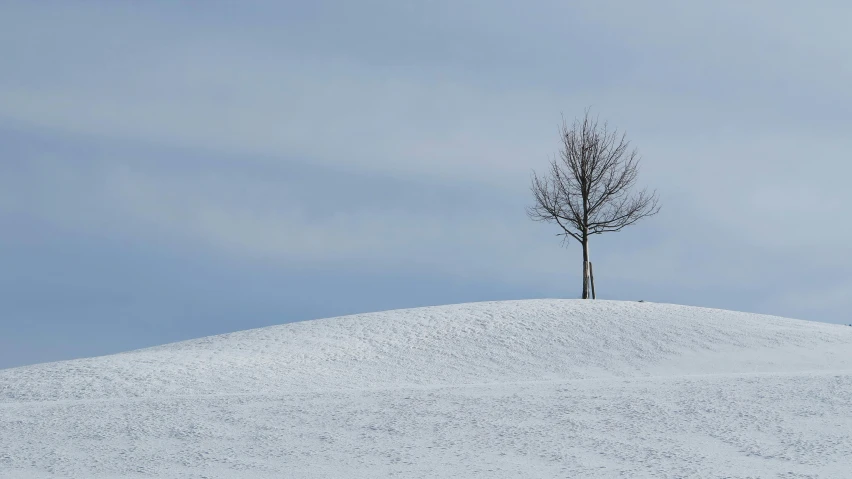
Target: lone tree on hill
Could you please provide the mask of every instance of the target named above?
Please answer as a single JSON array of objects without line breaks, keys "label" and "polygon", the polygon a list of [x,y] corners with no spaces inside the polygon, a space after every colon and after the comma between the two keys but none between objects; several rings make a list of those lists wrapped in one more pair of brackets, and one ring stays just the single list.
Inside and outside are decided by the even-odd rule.
[{"label": "lone tree on hill", "polygon": [[554,222],[563,229],[563,245],[572,237],[582,245],[583,257],[583,280],[582,299],[595,298],[593,269],[589,259],[589,240],[592,235],[619,231],[645,217],[656,214],[660,209],[656,192],[649,193],[645,188],[637,193],[630,192],[636,181],[640,158],[636,148],[631,149],[625,135],[609,129],[606,123],[599,125],[598,120],[590,117],[588,108],[582,120],[575,120],[570,129],[564,120],[561,126],[562,146],[559,155],[552,160],[548,171],[541,177],[533,172],[531,188],[535,201],[534,205],[526,209],[529,217],[535,221]]}]

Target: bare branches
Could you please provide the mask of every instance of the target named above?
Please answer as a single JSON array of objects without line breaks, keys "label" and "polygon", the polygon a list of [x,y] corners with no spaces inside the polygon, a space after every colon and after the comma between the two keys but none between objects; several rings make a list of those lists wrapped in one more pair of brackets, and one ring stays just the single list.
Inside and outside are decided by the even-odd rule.
[{"label": "bare branches", "polygon": [[531,188],[535,201],[527,210],[528,216],[535,221],[554,222],[562,229],[563,244],[571,237],[583,245],[583,285],[582,298],[586,299],[590,297],[595,298],[591,263],[589,259],[589,239],[592,235],[619,231],[645,217],[656,214],[660,209],[656,192],[649,192],[644,189],[634,194],[630,193],[637,180],[640,158],[636,149],[631,149],[625,135],[609,129],[606,123],[601,125],[596,118],[591,118],[588,108],[582,120],[575,120],[570,129],[563,119],[560,131],[562,146],[558,156],[553,157],[548,172],[541,176],[533,172],[531,180]]},{"label": "bare branches", "polygon": [[563,121],[560,129],[562,146],[558,156],[553,158],[546,174],[542,176],[533,173],[531,187],[536,202],[526,210],[532,220],[558,223],[566,235],[584,244],[590,235],[619,231],[645,217],[656,214],[660,209],[656,192],[641,191],[630,194],[637,180],[640,158],[638,152],[630,147],[625,135],[609,129],[606,123],[601,124],[586,111],[582,120],[576,120],[570,127]]}]

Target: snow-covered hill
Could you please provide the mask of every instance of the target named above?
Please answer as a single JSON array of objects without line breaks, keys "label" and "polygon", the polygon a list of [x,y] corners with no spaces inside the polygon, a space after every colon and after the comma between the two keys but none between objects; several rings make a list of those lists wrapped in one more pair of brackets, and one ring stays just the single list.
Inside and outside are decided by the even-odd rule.
[{"label": "snow-covered hill", "polygon": [[208,478],[539,477],[852,477],[852,327],[674,305],[603,301],[539,300],[469,304],[376,313],[296,323],[199,339],[110,356],[0,370],[0,478],[133,478],[140,477]]}]

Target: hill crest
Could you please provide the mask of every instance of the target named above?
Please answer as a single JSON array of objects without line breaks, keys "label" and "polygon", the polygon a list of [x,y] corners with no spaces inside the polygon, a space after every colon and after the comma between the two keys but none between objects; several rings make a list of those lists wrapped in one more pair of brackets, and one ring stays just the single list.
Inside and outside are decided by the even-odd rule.
[{"label": "hill crest", "polygon": [[363,389],[538,381],[564,381],[638,376],[813,371],[850,368],[848,349],[852,342],[852,328],[763,315],[667,304],[610,301],[554,300],[528,300],[474,303],[369,313],[292,323],[196,339],[107,356],[29,366],[0,371],[0,402],[39,400],[70,400],[138,397],[285,392],[336,389]]}]

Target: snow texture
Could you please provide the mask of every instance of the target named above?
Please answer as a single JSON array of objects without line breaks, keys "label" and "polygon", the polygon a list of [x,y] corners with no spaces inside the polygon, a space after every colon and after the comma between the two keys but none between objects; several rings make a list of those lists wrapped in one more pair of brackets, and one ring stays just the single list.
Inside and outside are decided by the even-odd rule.
[{"label": "snow texture", "polygon": [[843,478],[852,477],[852,328],[776,317],[665,304],[574,300],[536,300],[469,304],[384,312],[296,323],[239,332],[102,357],[0,370],[0,477],[19,479],[49,478],[449,478]]}]

